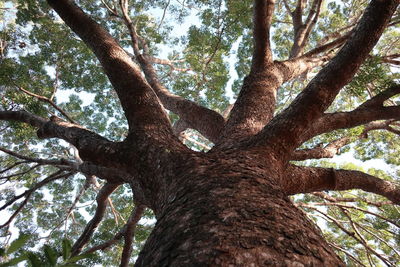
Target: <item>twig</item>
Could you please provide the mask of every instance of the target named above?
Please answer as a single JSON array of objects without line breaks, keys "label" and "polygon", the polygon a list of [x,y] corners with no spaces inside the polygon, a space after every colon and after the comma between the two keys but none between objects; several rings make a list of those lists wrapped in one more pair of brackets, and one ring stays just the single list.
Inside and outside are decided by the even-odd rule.
[{"label": "twig", "polygon": [[63,166],[67,165],[68,166],[74,166],[74,163],[70,161],[63,159],[59,160],[39,159],[26,156],[7,149],[5,148],[0,147],[0,151],[1,151],[10,155],[17,158],[31,162],[35,162],[42,165],[46,165]]},{"label": "twig", "polygon": [[15,85],[19,90],[30,96],[34,97],[43,102],[45,102],[49,104],[63,115],[66,119],[72,123],[76,123],[69,115],[49,98],[31,92],[27,90],[22,87]]},{"label": "twig", "polygon": [[0,229],[5,227],[8,226],[19,213],[27,203],[31,196],[36,190],[53,181],[58,179],[65,178],[66,178],[74,173],[68,172],[69,173],[64,173],[64,171],[56,171],[58,172],[54,173],[35,185],[35,186],[30,189],[26,191],[22,194],[13,198],[1,207],[0,210],[2,210],[10,205],[20,198],[25,196],[25,199],[17,209],[11,216],[4,224],[0,226]]}]

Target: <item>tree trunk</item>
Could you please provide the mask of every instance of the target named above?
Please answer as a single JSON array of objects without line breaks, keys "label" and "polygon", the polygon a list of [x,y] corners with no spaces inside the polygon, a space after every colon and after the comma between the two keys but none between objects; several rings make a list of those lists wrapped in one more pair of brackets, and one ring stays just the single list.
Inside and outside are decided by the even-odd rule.
[{"label": "tree trunk", "polygon": [[345,266],[322,237],[319,231],[305,215],[292,204],[279,187],[280,167],[273,164],[263,163],[247,154],[242,153],[234,157],[208,156],[177,168],[179,174],[173,180],[166,195],[169,196],[156,216],[158,220],[137,261],[135,266]]}]

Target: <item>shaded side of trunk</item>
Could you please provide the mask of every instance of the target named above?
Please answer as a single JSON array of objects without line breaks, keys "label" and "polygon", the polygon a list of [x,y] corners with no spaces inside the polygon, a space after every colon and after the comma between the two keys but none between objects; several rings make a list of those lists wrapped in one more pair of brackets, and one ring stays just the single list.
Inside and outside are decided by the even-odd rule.
[{"label": "shaded side of trunk", "polygon": [[[205,162],[189,169],[181,169],[181,174],[171,188],[170,196],[161,213],[157,215],[158,219],[156,226],[146,243],[137,261],[135,266],[345,266],[327,244],[313,224],[292,203],[282,192],[278,185],[274,181],[278,176],[273,176],[250,157],[243,161],[218,159]],[[269,166],[269,170],[277,170],[273,166]]]}]

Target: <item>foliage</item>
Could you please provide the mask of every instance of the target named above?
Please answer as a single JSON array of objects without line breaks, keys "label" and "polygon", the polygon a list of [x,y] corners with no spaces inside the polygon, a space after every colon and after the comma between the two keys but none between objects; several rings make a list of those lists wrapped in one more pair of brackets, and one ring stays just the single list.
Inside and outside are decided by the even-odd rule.
[{"label": "foliage", "polygon": [[0,261],[0,266],[3,267],[13,266],[26,261],[31,267],[74,267],[85,266],[76,262],[92,258],[95,255],[89,254],[83,254],[75,257],[71,257],[71,241],[67,239],[62,240],[61,250],[56,246],[45,245],[35,252],[30,250],[27,252],[25,248],[29,239],[33,238],[33,236],[28,234],[22,234],[10,244],[7,249],[0,248],[0,255],[4,260]]},{"label": "foliage", "polygon": [[[93,54],[60,20],[43,0],[33,1],[12,0],[0,3],[0,50],[0,110],[14,110],[23,109],[43,117],[54,115],[65,118],[60,112],[48,103],[24,93],[21,88],[51,100],[77,123],[111,140],[120,141],[126,136],[127,123],[116,95]],[[138,34],[150,44],[150,55],[169,60],[171,65],[155,65],[161,81],[174,93],[222,113],[237,96],[245,76],[249,73],[252,51],[252,32],[251,1],[193,0],[185,1],[130,1],[130,16],[136,24]],[[8,246],[7,250],[0,250],[7,261],[0,266],[11,266],[20,261],[27,261],[33,266],[80,266],[77,262],[82,259],[87,266],[100,262],[104,265],[118,265],[123,243],[118,241],[112,251],[105,250],[90,258],[71,257],[71,240],[76,240],[96,210],[95,199],[102,182],[87,186],[88,178],[78,173],[72,173],[33,192],[29,201],[18,214],[13,225],[1,229],[0,235],[5,241],[14,239],[16,229],[23,233]],[[337,250],[349,266],[355,262],[354,257],[364,265],[377,266],[381,261],[374,251],[383,252],[391,262],[400,262],[399,208],[385,203],[385,199],[358,191],[329,193],[333,199],[353,199],[350,207],[341,201],[331,202],[314,195],[296,196],[295,201],[319,223],[324,219],[323,229],[328,240],[348,253]],[[337,98],[331,108],[348,112],[400,79],[398,67],[387,64],[385,56],[399,53],[399,27],[395,26],[387,31],[369,59],[363,65],[355,78]],[[400,166],[398,134],[381,130],[365,133],[364,126],[318,136],[305,144],[303,148],[312,148],[319,144],[326,145],[342,136],[350,136],[353,142],[339,149],[343,153],[351,150],[355,158],[365,161],[372,159],[383,159],[392,172],[373,169],[367,170],[393,181],[398,181]],[[33,158],[76,160],[75,149],[64,142],[56,140],[38,141],[34,129],[20,123],[0,122],[1,146]],[[0,152],[1,181],[0,204],[5,203],[54,173],[54,167],[25,161]],[[331,1],[325,0],[315,28],[306,47],[306,51],[324,42],[326,36],[333,36],[350,22],[358,18],[365,5],[364,1]],[[131,188],[123,184],[109,197],[112,207],[108,209],[103,221],[88,247],[93,247],[113,238],[124,225],[133,209]],[[79,5],[111,33],[127,51],[132,52],[129,34],[123,22],[111,14],[104,3],[113,9],[118,1],[77,1]],[[293,34],[290,17],[282,1],[277,1],[272,28],[273,54],[278,61],[289,57]],[[297,79],[285,83],[278,93],[278,112],[287,106],[320,68],[316,67]],[[154,221],[152,213],[147,210],[136,228],[133,255],[137,255],[152,228]],[[185,143],[197,150],[206,150],[213,145],[196,132],[188,129]],[[42,237],[52,241],[38,250],[23,253],[21,247],[30,247]],[[333,166],[333,162],[309,161],[303,164],[318,166]],[[22,201],[13,204],[7,210],[7,215],[16,212]],[[344,168],[356,169],[360,166],[347,164]],[[399,104],[399,98],[391,98],[392,102]],[[293,9],[296,1],[287,1]],[[176,115],[171,114],[172,120],[176,121]],[[393,126],[398,132],[400,125]],[[8,230],[13,232],[11,239]]]}]

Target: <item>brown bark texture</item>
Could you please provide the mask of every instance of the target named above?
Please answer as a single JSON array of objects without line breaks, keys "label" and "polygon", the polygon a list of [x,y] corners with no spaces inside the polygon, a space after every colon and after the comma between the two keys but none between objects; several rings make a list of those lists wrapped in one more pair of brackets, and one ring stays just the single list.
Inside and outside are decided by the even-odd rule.
[{"label": "brown bark texture", "polygon": [[[61,18],[95,54],[117,93],[129,125],[129,134],[123,142],[112,142],[81,126],[55,117],[45,119],[24,111],[0,111],[0,120],[17,121],[29,124],[38,129],[38,138],[61,138],[77,147],[81,163],[57,162],[62,168],[97,176],[107,181],[97,197],[98,210],[73,248],[73,253],[79,254],[100,222],[107,204],[107,198],[121,183],[131,184],[138,207],[129,222],[137,222],[145,206],[153,210],[158,221],[135,264],[140,266],[345,266],[324,239],[319,230],[287,197],[294,194],[327,190],[360,189],[385,196],[395,204],[400,204],[400,189],[391,183],[360,172],[294,166],[289,161],[333,156],[349,139],[342,138],[324,147],[307,150],[297,149],[306,141],[317,135],[338,129],[349,128],[379,120],[400,120],[400,107],[383,105],[384,101],[400,92],[398,85],[389,88],[352,111],[332,113],[325,112],[341,89],[350,81],[377,42],[399,4],[399,0],[372,0],[353,29],[334,40],[304,54],[308,37],[318,18],[322,1],[311,1],[308,17],[301,16],[307,1],[299,1],[295,10],[289,10],[295,27],[293,48],[287,61],[274,61],[270,43],[270,28],[275,4],[274,0],[254,0],[253,23],[254,54],[250,72],[245,79],[237,100],[227,119],[216,112],[172,94],[160,83],[145,44],[141,44],[127,10],[127,1],[119,1],[123,13],[114,13],[128,26],[133,46],[135,62],[113,37],[71,0],[47,0],[49,4]],[[317,66],[324,66],[287,109],[275,116],[276,94],[282,84]],[[187,128],[194,128],[216,145],[207,153],[193,151],[182,144],[176,134]],[[120,266],[127,266],[134,224],[128,224],[114,239],[125,238],[124,257]],[[164,107],[180,116],[179,124],[173,130]],[[341,47],[336,54],[316,55]]]}]

